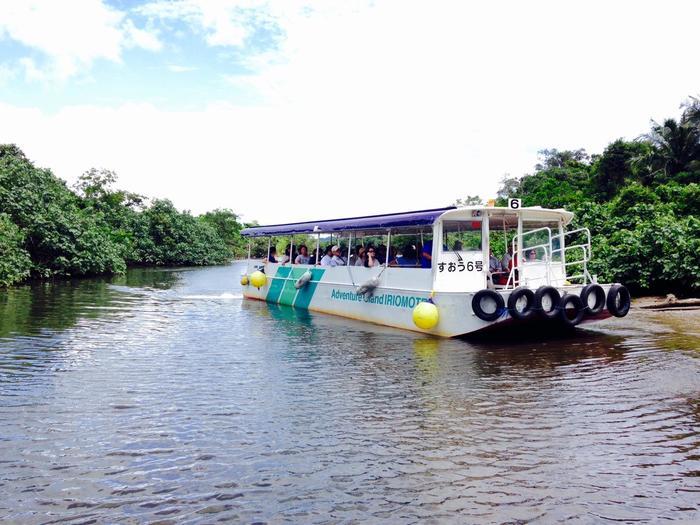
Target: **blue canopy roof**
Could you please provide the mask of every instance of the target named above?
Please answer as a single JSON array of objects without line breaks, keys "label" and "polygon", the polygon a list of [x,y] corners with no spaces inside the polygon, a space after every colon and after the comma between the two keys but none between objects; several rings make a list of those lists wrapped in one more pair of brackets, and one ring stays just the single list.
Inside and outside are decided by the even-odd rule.
[{"label": "blue canopy roof", "polygon": [[407,226],[432,225],[438,217],[447,211],[455,209],[455,207],[450,207],[398,213],[358,217],[284,224],[253,227],[243,229],[241,233],[245,236],[287,235],[305,233],[319,233],[355,230],[366,230],[383,229]]}]

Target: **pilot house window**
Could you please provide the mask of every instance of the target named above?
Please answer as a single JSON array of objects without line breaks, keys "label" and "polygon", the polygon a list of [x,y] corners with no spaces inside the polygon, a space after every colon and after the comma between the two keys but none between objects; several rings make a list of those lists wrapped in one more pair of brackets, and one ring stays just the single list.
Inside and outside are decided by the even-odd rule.
[{"label": "pilot house window", "polygon": [[465,221],[443,221],[443,242],[442,251],[481,251],[482,247],[482,241],[481,220],[469,220]]}]

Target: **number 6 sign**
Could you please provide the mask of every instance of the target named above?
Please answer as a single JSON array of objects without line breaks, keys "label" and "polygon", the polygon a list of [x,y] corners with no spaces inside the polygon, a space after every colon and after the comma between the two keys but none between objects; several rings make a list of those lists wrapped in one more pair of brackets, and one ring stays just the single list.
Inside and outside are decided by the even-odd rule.
[{"label": "number 6 sign", "polygon": [[521,199],[511,198],[509,198],[508,203],[509,208],[515,210],[520,209],[521,207]]}]

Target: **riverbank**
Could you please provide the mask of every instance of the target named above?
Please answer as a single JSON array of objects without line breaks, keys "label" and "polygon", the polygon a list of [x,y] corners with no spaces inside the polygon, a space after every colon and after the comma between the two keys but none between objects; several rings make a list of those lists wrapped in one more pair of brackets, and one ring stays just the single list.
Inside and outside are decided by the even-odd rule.
[{"label": "riverbank", "polygon": [[700,309],[700,298],[690,298],[678,299],[674,294],[668,294],[665,296],[652,296],[640,297],[633,300],[632,306],[636,308],[655,310],[669,310],[667,309],[691,310]]},{"label": "riverbank", "polygon": [[625,319],[611,318],[589,325],[591,330],[613,333],[645,333],[657,339],[660,346],[668,348],[682,348],[686,350],[700,351],[700,307],[693,306],[675,307],[667,307],[668,302],[665,296],[646,296],[633,299],[631,310]]},{"label": "riverbank", "polygon": [[244,253],[240,233],[243,225],[232,210],[218,209],[196,216],[187,211],[178,210],[168,199],[153,199],[116,188],[117,176],[112,171],[91,169],[79,177],[77,183],[70,187],[49,170],[36,167],[17,146],[0,144],[0,287],[23,283],[31,279],[67,278],[117,275],[134,266],[203,266],[223,264]]}]

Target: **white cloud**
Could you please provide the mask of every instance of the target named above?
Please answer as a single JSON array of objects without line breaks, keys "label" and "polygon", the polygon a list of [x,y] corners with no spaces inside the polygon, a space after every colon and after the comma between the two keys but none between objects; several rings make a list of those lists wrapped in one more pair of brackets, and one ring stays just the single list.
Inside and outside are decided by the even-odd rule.
[{"label": "white cloud", "polygon": [[136,28],[131,20],[125,18],[125,14],[107,5],[101,0],[72,0],[68,3],[51,0],[4,0],[0,20],[0,37],[5,36],[42,53],[49,59],[48,65],[42,72],[42,77],[63,80],[78,74],[99,58],[120,63],[122,50],[130,45],[154,51],[160,49],[160,44],[156,35]]},{"label": "white cloud", "polygon": [[14,80],[16,76],[16,72],[14,68],[7,64],[0,63],[0,87],[4,86],[8,84],[13,80]]},{"label": "white cloud", "polygon": [[[432,206],[446,204],[462,192],[436,183],[436,175],[427,173],[427,168],[441,169],[444,177],[458,178],[463,165],[459,161],[460,152],[448,144],[441,144],[442,158],[434,158],[438,136],[426,144],[426,134],[407,129],[387,135],[385,126],[374,128],[370,123],[344,118],[340,126],[329,127],[329,119],[292,109],[241,107],[219,104],[200,112],[169,112],[147,105],[126,105],[112,109],[86,106],[66,108],[52,115],[36,110],[0,105],[0,142],[17,142],[38,165],[50,167],[59,175],[71,181],[90,166],[103,166],[118,171],[123,187],[149,195],[172,198],[178,206],[199,212],[216,207],[230,207],[250,219],[273,221],[307,218],[311,215],[328,215],[379,212],[388,209]],[[406,184],[423,171],[427,174],[412,185],[416,191],[406,196]],[[414,155],[406,155],[405,149],[414,151]]]},{"label": "white cloud", "polygon": [[128,47],[136,47],[155,52],[159,51],[163,48],[163,44],[155,33],[135,27],[132,21],[127,19],[122,25],[122,29],[124,33],[125,43]]},{"label": "white cloud", "polygon": [[179,65],[171,64],[166,66],[168,70],[174,73],[182,73],[189,72],[197,70],[197,68],[192,66],[185,66]]},{"label": "white cloud", "polygon": [[187,23],[195,30],[204,33],[205,39],[208,44],[214,46],[241,46],[249,34],[250,13],[246,14],[245,9],[258,7],[263,3],[237,0],[230,1],[182,0],[169,1],[157,0],[136,8],[135,11],[145,16],[163,20],[175,20]]},{"label": "white cloud", "polygon": [[30,82],[37,81],[42,81],[46,79],[45,73],[37,67],[33,59],[29,57],[22,57],[18,61],[24,72],[24,76],[26,81]]},{"label": "white cloud", "polygon": [[[519,175],[533,168],[539,148],[584,148],[596,153],[617,137],[633,138],[648,130],[649,119],[678,115],[678,104],[700,87],[700,69],[692,67],[700,7],[691,1],[659,5],[645,2],[586,3],[584,8],[558,1],[493,3],[378,1],[374,5],[316,2],[310,11],[298,3],[266,3],[264,16],[276,20],[284,34],[279,49],[251,57],[252,73],[236,76],[220,71],[232,89],[251,88],[263,102],[258,106],[238,107],[200,99],[202,111],[166,111],[150,105],[126,105],[114,108],[66,107],[55,114],[0,105],[0,142],[17,142],[32,159],[70,180],[93,165],[117,170],[125,188],[154,196],[171,197],[178,206],[200,211],[224,206],[265,222],[372,213],[446,205],[465,195],[493,196],[504,173]],[[199,2],[156,3],[170,17],[187,12],[209,39],[220,27],[202,22]],[[235,5],[220,1],[218,9]]]}]

